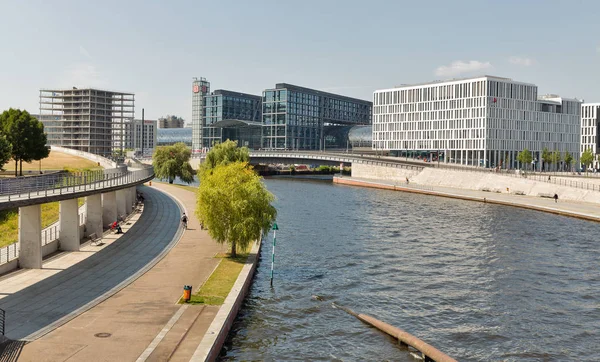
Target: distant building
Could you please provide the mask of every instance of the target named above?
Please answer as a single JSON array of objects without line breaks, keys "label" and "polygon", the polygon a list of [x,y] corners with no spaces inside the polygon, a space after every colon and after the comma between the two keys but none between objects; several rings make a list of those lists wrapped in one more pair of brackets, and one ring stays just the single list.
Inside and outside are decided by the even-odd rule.
[{"label": "distant building", "polygon": [[210,95],[210,83],[204,78],[194,78],[192,85],[192,153],[201,152],[203,149],[203,137],[204,119],[203,115],[205,102],[205,96]]},{"label": "distant building", "polygon": [[172,115],[167,115],[169,116],[163,117],[158,119],[158,127],[162,129],[167,128],[183,128],[184,126],[184,122],[183,118]]},{"label": "distant building", "polygon": [[567,151],[574,157],[573,166],[578,163],[580,151],[581,117],[581,101],[552,95],[538,97],[538,89],[536,85],[493,76],[479,77],[401,86],[374,92],[372,147],[376,150],[385,150],[397,155],[422,154],[424,158],[431,158],[438,154],[446,162],[477,166],[514,168],[527,166],[518,164],[517,154],[527,148],[532,152],[536,170],[542,168],[541,155],[544,148],[562,153],[563,158]]},{"label": "distant building", "polygon": [[362,125],[371,125],[372,102],[283,83],[279,83],[274,89],[268,89],[263,92],[262,139],[262,149],[292,149],[315,150],[325,149],[329,147],[336,147],[341,144],[345,146],[345,142],[337,140],[333,136],[327,137],[326,128]]},{"label": "distant building", "polygon": [[185,127],[183,128],[177,128],[163,129],[159,128],[157,131],[157,146],[163,146],[172,145],[176,143],[182,142],[186,144],[188,147],[192,147],[192,131],[191,127]]},{"label": "distant building", "polygon": [[585,103],[581,105],[581,140],[580,153],[583,153],[586,149],[590,148],[592,152],[595,156],[594,167],[599,168],[598,159],[598,155],[600,152],[600,138],[599,134],[600,128],[600,103]]},{"label": "distant building", "polygon": [[151,155],[157,145],[157,120],[143,120],[143,130],[142,127],[142,120],[138,119],[133,120],[133,121],[126,123],[126,139],[125,148],[134,150],[136,154]]},{"label": "distant building", "polygon": [[125,128],[127,123],[133,120],[135,108],[135,97],[133,93],[123,93],[89,88],[79,89],[74,87],[70,89],[41,89],[39,95],[39,119],[44,125],[48,140],[48,145],[54,145],[92,153],[104,156],[111,156],[115,150],[125,149]]}]

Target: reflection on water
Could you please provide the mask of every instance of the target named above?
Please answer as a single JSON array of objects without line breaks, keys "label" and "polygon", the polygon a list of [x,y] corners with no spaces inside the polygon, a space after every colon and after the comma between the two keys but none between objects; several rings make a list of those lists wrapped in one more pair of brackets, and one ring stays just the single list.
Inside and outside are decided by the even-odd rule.
[{"label": "reflection on water", "polygon": [[[265,182],[277,198],[278,226],[274,289],[268,287],[272,234],[262,249],[261,261],[250,293],[234,325],[223,352],[222,360],[373,360],[414,361],[389,338],[331,305],[333,301],[379,318],[421,338],[461,361],[531,361],[600,360],[600,289],[598,224],[522,209],[389,191],[348,187],[319,182],[303,182],[270,179]],[[323,296],[323,301],[315,299],[313,295]]]}]

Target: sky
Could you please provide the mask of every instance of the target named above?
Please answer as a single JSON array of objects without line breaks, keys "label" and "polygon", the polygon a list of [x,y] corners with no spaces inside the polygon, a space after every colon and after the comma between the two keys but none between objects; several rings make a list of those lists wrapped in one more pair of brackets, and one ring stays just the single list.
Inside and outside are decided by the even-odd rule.
[{"label": "sky", "polygon": [[0,109],[19,108],[38,114],[39,88],[91,87],[135,93],[136,118],[144,107],[146,119],[154,119],[171,114],[191,120],[192,77],[205,77],[211,84],[211,90],[224,89],[260,95],[262,91],[283,82],[369,100],[375,90],[407,84],[488,74],[536,84],[540,95],[549,93],[600,103],[600,1],[508,0],[450,1],[308,0],[152,1],[0,0],[0,45]]}]

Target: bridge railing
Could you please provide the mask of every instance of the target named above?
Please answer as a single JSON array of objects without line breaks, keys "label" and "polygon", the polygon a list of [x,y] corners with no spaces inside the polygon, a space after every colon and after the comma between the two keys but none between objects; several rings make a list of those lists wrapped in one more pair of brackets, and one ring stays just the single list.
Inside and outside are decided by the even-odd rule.
[{"label": "bridge railing", "polygon": [[152,176],[154,172],[152,167],[147,168],[133,171],[129,171],[125,168],[119,169],[90,171],[73,173],[44,175],[47,177],[41,177],[32,182],[28,181],[28,177],[19,179],[9,184],[2,184],[0,179],[0,202],[8,202],[19,199],[28,199],[52,195],[79,192],[83,191],[113,187],[137,182],[148,178]]}]

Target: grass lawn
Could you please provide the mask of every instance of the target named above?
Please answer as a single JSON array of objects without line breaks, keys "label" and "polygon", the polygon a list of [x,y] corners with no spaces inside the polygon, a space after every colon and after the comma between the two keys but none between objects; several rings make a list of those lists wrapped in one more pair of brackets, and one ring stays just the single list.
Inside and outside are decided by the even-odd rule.
[{"label": "grass lawn", "polygon": [[[97,163],[83,158],[59,152],[50,152],[49,157],[45,159],[41,160],[41,170],[61,170],[65,168],[80,170],[89,169],[102,169],[102,167],[97,165]],[[40,163],[39,161],[34,161],[31,163],[23,163],[23,172],[28,171],[39,171]],[[5,170],[14,171],[14,161],[10,160],[4,167]]]},{"label": "grass lawn", "polygon": [[[13,243],[15,243],[18,239],[18,209],[11,209],[9,210],[0,211],[0,248]],[[52,202],[52,203],[41,204],[42,228],[48,227],[59,220],[59,202]],[[78,201],[79,206],[83,205],[85,198],[79,198]]]},{"label": "grass lawn", "polygon": [[199,291],[191,296],[190,304],[221,305],[231,290],[241,271],[249,253],[238,253],[237,257],[233,259],[228,256],[230,254],[219,254],[215,257],[221,259],[218,266],[205,283],[201,287]]}]

